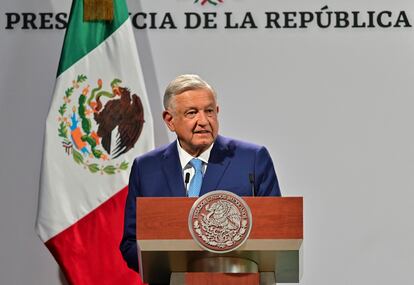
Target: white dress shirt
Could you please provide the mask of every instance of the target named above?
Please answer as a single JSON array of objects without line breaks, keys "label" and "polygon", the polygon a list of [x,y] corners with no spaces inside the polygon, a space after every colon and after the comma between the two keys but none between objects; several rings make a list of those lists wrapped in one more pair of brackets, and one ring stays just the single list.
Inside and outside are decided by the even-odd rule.
[{"label": "white dress shirt", "polygon": [[[178,152],[182,170],[183,177],[184,183],[185,181],[185,177],[188,172],[190,174],[190,178],[188,182],[185,186],[186,189],[188,193],[188,190],[190,182],[194,175],[195,171],[194,169],[189,162],[194,158],[195,158],[183,149],[180,144],[178,140],[177,139],[177,144]],[[208,161],[210,156],[211,150],[214,144],[214,142],[211,146],[197,157],[199,159],[203,162],[202,166],[203,176],[205,173],[208,165]]]}]

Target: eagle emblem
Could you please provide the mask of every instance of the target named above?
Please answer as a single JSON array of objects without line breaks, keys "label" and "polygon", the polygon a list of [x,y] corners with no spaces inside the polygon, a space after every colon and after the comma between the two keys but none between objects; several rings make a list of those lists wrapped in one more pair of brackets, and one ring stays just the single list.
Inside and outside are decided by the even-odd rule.
[{"label": "eagle emblem", "polygon": [[244,200],[235,194],[224,190],[216,190],[207,193],[196,200],[193,205],[189,214],[188,221],[189,230],[195,242],[202,248],[208,251],[216,253],[226,253],[237,249],[248,239],[252,225],[252,218],[250,209]]},{"label": "eagle emblem", "polygon": [[109,83],[110,90],[103,89],[103,81],[99,79],[93,89],[87,82],[87,77],[82,74],[72,81],[72,86],[66,89],[62,104],[59,108],[58,126],[58,136],[62,138],[62,145],[66,153],[72,156],[75,162],[82,165],[92,173],[113,174],[120,171],[128,169],[128,161],[123,161],[117,164],[111,164],[111,160],[117,159],[134,147],[140,136],[144,125],[144,111],[140,96],[131,93],[130,89],[121,85],[122,81],[116,78]]}]

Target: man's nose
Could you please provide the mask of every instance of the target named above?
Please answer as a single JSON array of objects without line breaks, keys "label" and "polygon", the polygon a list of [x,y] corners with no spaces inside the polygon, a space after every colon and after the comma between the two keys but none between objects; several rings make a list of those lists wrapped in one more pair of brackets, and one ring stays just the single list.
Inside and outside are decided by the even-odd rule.
[{"label": "man's nose", "polygon": [[198,124],[203,125],[208,124],[208,118],[207,114],[203,111],[200,111],[198,114]]}]

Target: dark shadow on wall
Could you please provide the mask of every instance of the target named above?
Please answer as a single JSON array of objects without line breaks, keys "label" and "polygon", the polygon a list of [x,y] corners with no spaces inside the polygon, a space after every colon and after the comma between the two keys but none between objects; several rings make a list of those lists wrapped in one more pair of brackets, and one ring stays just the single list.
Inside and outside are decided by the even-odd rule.
[{"label": "dark shadow on wall", "polygon": [[59,279],[62,285],[69,285],[69,284],[66,279],[62,271],[60,269],[59,271]]}]

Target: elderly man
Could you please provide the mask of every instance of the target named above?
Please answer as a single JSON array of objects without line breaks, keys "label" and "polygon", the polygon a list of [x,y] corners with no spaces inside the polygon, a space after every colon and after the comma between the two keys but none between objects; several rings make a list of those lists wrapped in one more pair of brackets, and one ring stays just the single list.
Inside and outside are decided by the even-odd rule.
[{"label": "elderly man", "polygon": [[280,196],[280,191],[272,160],[265,147],[243,142],[218,135],[219,124],[218,119],[219,108],[215,92],[209,84],[196,75],[181,75],[172,81],[166,89],[164,96],[164,107],[163,118],[168,128],[176,134],[177,138],[174,142],[145,154],[135,159],[131,170],[128,195],[126,203],[124,233],[120,248],[124,258],[130,268],[138,272],[138,264],[136,238],[136,207],[135,203],[136,197],[148,196],[163,197],[177,197],[184,196],[197,197],[214,190],[227,190],[241,196]]}]

